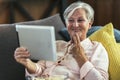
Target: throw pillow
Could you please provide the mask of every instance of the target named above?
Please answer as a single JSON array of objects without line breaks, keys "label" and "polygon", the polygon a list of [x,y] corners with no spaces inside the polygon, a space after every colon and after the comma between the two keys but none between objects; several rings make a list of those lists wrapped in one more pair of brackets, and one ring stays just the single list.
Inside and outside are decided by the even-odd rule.
[{"label": "throw pillow", "polygon": [[110,62],[109,65],[109,76],[110,80],[119,80],[120,78],[119,74],[120,72],[120,50],[119,52],[120,48],[120,44],[116,43],[115,37],[114,36],[114,32],[112,23],[110,23],[106,25],[102,27],[102,28],[95,32],[90,36],[89,37],[90,39],[96,41],[101,42],[107,51],[108,52],[109,62]]},{"label": "throw pillow", "polygon": [[63,40],[63,38],[59,33],[60,30],[65,27],[65,26],[61,19],[59,14],[55,14],[55,15],[42,19],[38,20],[30,21],[15,23],[15,24],[26,25],[39,25],[50,26],[54,26],[55,30],[55,34],[56,40]]},{"label": "throw pillow", "polygon": [[[93,33],[103,27],[101,26],[92,26],[91,29],[89,29],[87,33],[87,37],[91,35]],[[115,28],[114,29],[114,34],[116,41],[116,42],[120,42],[120,30],[119,30]]]}]

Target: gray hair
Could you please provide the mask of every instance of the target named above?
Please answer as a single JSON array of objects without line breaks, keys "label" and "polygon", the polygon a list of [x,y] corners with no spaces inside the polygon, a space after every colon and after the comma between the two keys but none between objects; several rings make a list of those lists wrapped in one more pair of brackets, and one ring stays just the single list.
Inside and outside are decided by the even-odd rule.
[{"label": "gray hair", "polygon": [[94,20],[94,11],[92,7],[88,4],[84,2],[78,1],[73,3],[69,6],[68,7],[64,12],[63,16],[64,16],[65,21],[71,16],[76,9],[81,8],[85,10],[86,12],[86,16],[88,20],[93,22]]}]

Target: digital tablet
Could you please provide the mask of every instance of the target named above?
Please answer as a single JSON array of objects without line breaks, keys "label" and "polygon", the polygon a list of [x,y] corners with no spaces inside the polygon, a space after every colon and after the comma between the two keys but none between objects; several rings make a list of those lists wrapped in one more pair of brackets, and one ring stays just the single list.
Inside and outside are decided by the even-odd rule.
[{"label": "digital tablet", "polygon": [[45,60],[56,61],[57,57],[56,59],[56,49],[55,38],[55,34],[54,27],[52,26],[46,26],[30,25],[16,25],[16,31],[18,32],[19,44],[21,46],[22,46],[26,47],[29,51],[31,55],[31,57],[30,58],[34,60]]}]

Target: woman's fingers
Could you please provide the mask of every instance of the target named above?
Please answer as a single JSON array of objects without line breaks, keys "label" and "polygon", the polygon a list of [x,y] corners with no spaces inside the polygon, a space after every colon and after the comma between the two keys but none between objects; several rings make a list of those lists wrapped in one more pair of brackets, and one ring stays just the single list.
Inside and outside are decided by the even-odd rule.
[{"label": "woman's fingers", "polygon": [[78,33],[77,33],[73,36],[73,40],[74,44],[80,44],[80,37]]},{"label": "woman's fingers", "polygon": [[24,57],[25,56],[29,56],[30,55],[28,50],[26,48],[22,47],[19,48],[18,47],[15,51],[14,57],[15,55],[15,57],[18,56]]},{"label": "woman's fingers", "polygon": [[20,52],[23,51],[27,51],[27,48],[23,47],[18,47],[15,51],[19,52],[20,50]]},{"label": "woman's fingers", "polygon": [[73,40],[74,44],[77,44],[77,39],[75,34],[73,37]]},{"label": "woman's fingers", "polygon": [[76,33],[75,36],[76,36],[77,44],[80,44],[80,38],[79,34]]},{"label": "woman's fingers", "polygon": [[26,62],[26,58],[27,60],[30,56],[29,52],[26,48],[22,47],[20,47],[16,49],[14,53],[14,57],[16,60],[18,62],[22,64],[24,64]]},{"label": "woman's fingers", "polygon": [[15,57],[18,58],[19,57],[28,58],[30,55],[28,51],[24,52],[15,52]]},{"label": "woman's fingers", "polygon": [[79,34],[76,33],[73,37],[74,42],[73,45],[72,49],[74,52],[75,53],[77,54],[75,55],[79,55],[85,50],[83,50],[81,45],[80,38]]}]

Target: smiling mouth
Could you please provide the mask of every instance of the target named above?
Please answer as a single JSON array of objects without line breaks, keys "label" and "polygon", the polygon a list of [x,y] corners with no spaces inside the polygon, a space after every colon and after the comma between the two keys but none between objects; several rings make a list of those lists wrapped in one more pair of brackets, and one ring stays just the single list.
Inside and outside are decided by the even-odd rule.
[{"label": "smiling mouth", "polygon": [[76,32],[80,32],[80,29],[72,29],[72,31]]}]

